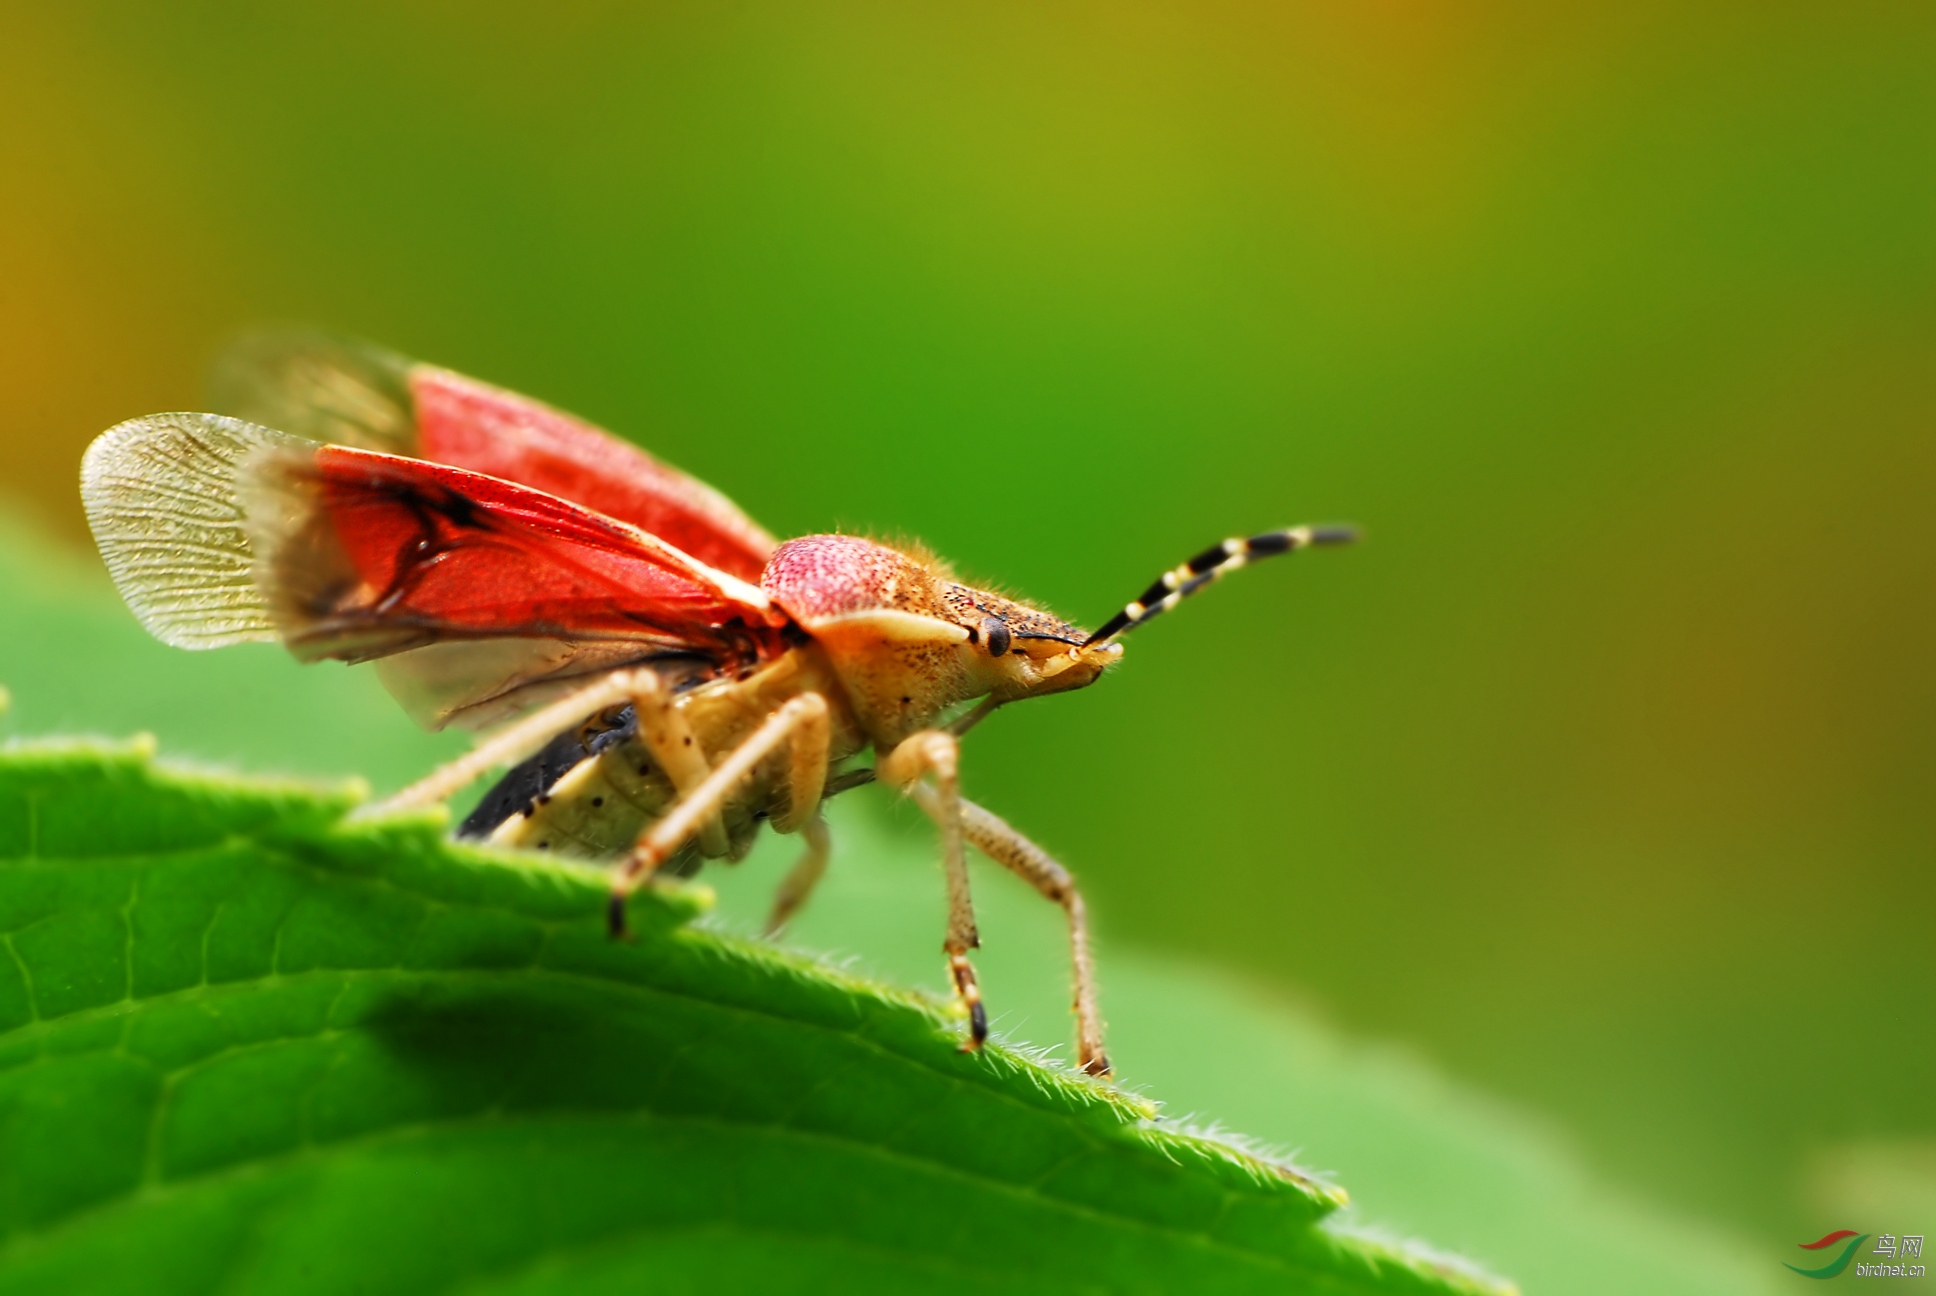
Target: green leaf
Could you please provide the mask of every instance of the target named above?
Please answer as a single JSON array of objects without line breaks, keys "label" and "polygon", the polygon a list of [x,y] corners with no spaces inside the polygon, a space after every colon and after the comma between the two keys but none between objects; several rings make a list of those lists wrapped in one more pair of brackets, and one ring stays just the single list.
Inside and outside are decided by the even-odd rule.
[{"label": "green leaf", "polygon": [[[1296,1148],[1299,1162],[1345,1173],[1354,1201],[1327,1222],[1353,1220],[1401,1236],[1422,1236],[1502,1272],[1542,1296],[1762,1296],[1792,1282],[1775,1249],[1603,1180],[1552,1123],[1457,1081],[1408,1048],[1346,1030],[1312,1001],[1170,952],[1131,947],[1104,928],[1100,977],[1112,1056],[1125,1083],[1148,1087],[1172,1112],[1197,1113],[1273,1145]],[[837,846],[833,867],[788,936],[808,949],[844,951],[872,974],[894,983],[947,988],[936,939],[946,907],[929,823],[910,807],[855,794],[829,807]],[[975,902],[983,941],[976,965],[998,1036],[1047,1043],[1068,1038],[1066,932],[1060,911],[1011,874],[973,858]],[[1915,1160],[1898,1149],[1823,1162],[1818,1182],[1838,1185],[1834,1215],[1875,1218],[1914,1200]],[[703,922],[749,933],[761,930],[774,882],[791,862],[792,843],[769,835],[740,867],[707,872],[719,905]],[[1170,879],[1173,886],[1215,884],[1196,877]],[[1287,939],[1298,939],[1303,923],[1286,921]]]},{"label": "green leaf", "polygon": [[0,755],[0,1292],[238,1289],[359,1292],[793,1289],[896,1290],[938,1282],[952,1289],[1429,1292],[1499,1290],[1455,1263],[1346,1232],[1325,1220],[1344,1195],[1288,1166],[1161,1121],[1150,1103],[1003,1048],[962,1054],[956,1024],[934,1006],[771,948],[688,926],[708,898],[698,887],[647,893],[634,904],[635,945],[603,936],[599,874],[569,864],[451,846],[434,817],[347,824],[357,793],[171,771],[139,744],[22,745]]}]

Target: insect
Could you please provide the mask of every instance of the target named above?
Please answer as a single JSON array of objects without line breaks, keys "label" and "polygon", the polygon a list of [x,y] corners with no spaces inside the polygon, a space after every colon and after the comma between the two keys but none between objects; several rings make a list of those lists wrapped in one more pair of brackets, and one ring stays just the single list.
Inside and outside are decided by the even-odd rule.
[{"label": "insect", "polygon": [[458,830],[461,836],[613,862],[609,927],[624,936],[627,897],[661,871],[685,874],[707,859],[740,859],[764,822],[806,846],[776,892],[769,927],[776,932],[807,899],[829,861],[825,799],[876,780],[913,798],[937,826],[948,899],[946,961],[976,1049],[989,1029],[969,953],[979,945],[964,856],[970,844],[1064,908],[1070,929],[1079,1066],[1091,1075],[1108,1073],[1084,904],[1069,872],[1025,836],[959,793],[961,738],[1001,705],[1089,686],[1122,656],[1120,638],[1231,571],[1264,557],[1354,538],[1350,527],[1297,527],[1219,543],[1168,572],[1097,630],[1084,631],[1038,608],[962,582],[933,554],[850,535],[813,535],[778,543],[721,495],[621,440],[544,404],[364,344],[311,335],[271,335],[242,344],[217,368],[216,402],[233,416],[176,412],[131,420],[101,434],[84,456],[81,493],[99,549],[127,604],[151,633],[178,648],[205,649],[251,640],[279,641],[301,660],[372,661],[382,681],[420,723],[487,730],[471,752],[366,811],[377,813],[438,802],[494,768],[511,767]]}]

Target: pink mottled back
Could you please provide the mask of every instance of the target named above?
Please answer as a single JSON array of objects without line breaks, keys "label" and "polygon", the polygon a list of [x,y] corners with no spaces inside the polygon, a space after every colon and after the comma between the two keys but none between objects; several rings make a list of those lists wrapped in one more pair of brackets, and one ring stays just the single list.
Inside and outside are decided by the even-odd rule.
[{"label": "pink mottled back", "polygon": [[857,612],[887,610],[933,615],[941,614],[933,569],[928,564],[894,549],[858,537],[838,535],[813,535],[784,542],[775,550],[761,578],[762,587],[783,608],[809,630],[816,622]]}]

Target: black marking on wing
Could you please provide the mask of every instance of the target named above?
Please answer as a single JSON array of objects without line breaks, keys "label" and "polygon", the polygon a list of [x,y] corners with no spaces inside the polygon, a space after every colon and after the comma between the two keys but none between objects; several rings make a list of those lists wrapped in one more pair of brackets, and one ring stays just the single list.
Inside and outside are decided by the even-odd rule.
[{"label": "black marking on wing", "polygon": [[391,614],[416,588],[430,569],[453,550],[476,541],[466,533],[487,534],[497,533],[498,527],[466,496],[440,484],[384,481],[378,488],[410,512],[419,533],[396,572],[390,588],[371,606],[376,615]]}]

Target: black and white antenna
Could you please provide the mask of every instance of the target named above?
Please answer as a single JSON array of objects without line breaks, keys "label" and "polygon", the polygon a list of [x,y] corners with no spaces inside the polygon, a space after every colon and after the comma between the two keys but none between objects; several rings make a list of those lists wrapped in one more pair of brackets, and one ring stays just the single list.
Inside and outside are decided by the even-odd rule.
[{"label": "black and white antenna", "polygon": [[1105,644],[1161,614],[1223,576],[1254,561],[1312,546],[1352,543],[1359,538],[1359,529],[1348,525],[1304,525],[1245,538],[1229,539],[1200,553],[1160,577],[1140,597],[1123,608],[1084,642],[1084,649]]}]

